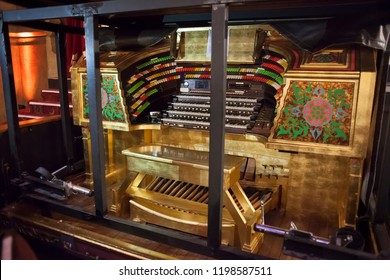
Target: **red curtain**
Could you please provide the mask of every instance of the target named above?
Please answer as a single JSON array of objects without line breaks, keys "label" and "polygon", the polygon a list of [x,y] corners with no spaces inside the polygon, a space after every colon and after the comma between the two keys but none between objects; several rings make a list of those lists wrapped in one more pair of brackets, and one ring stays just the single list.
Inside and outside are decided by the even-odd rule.
[{"label": "red curtain", "polygon": [[[67,33],[66,36],[66,54],[67,68],[68,78],[70,75],[69,70],[72,65],[81,57],[83,52],[85,49],[85,41],[84,36],[76,34]],[[70,26],[79,27],[83,28],[83,22],[82,20],[74,19],[65,19],[65,24]]]}]

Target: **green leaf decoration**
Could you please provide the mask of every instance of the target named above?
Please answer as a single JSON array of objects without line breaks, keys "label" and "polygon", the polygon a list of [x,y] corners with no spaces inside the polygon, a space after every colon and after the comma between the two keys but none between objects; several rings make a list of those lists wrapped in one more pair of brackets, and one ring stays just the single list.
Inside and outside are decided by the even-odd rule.
[{"label": "green leaf decoration", "polygon": [[290,110],[292,106],[293,105],[288,104],[290,105],[288,105],[283,109],[283,113],[286,115],[289,115],[290,114]]},{"label": "green leaf decoration", "polygon": [[298,136],[302,134],[303,130],[303,128],[299,126],[295,126],[297,127],[292,128],[293,134],[292,139],[294,139],[298,137]]},{"label": "green leaf decoration", "polygon": [[295,98],[298,100],[303,98],[302,89],[296,86],[296,84],[293,84],[292,87],[294,94]]},{"label": "green leaf decoration", "polygon": [[346,95],[345,92],[345,91],[346,90],[342,89],[338,88],[340,89],[335,89],[333,93],[336,99],[338,99],[340,95],[342,98],[343,99],[344,99]]},{"label": "green leaf decoration", "polygon": [[325,144],[330,135],[325,132],[324,132],[323,137],[323,141]]},{"label": "green leaf decoration", "polygon": [[295,104],[304,105],[305,104],[305,100],[303,99],[298,99],[292,98],[292,103]]},{"label": "green leaf decoration", "polygon": [[291,129],[286,129],[281,125],[280,124],[279,130],[277,134],[277,136],[282,135],[286,135],[291,133]]},{"label": "green leaf decoration", "polygon": [[306,121],[305,121],[301,119],[300,121],[300,125],[303,129],[303,131],[302,136],[305,137],[307,136],[309,131],[309,127]]},{"label": "green leaf decoration", "polygon": [[335,128],[336,135],[333,137],[340,138],[344,138],[342,139],[347,140],[347,135],[342,131],[343,130],[339,128]]},{"label": "green leaf decoration", "polygon": [[350,104],[345,102],[345,100],[342,100],[340,104],[340,107],[345,108],[345,107],[349,107],[352,105]]},{"label": "green leaf decoration", "polygon": [[323,142],[325,143],[330,137],[337,138],[342,138],[343,140],[347,140],[347,136],[342,129],[344,126],[342,123],[331,121],[324,129],[324,133]]}]

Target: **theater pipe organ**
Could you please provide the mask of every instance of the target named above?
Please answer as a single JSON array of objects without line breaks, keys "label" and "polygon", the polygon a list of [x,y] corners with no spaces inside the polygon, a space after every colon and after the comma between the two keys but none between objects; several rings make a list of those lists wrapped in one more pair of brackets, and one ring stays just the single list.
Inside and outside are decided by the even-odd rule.
[{"label": "theater pipe organ", "polygon": [[[362,179],[362,170],[367,151],[376,72],[374,51],[356,46],[327,49],[313,54],[299,48],[270,25],[230,26],[228,38],[225,144],[222,226],[222,243],[253,253],[257,253],[264,234],[254,231],[254,224],[262,222],[262,211],[300,211],[300,205],[334,195],[330,205],[319,205],[318,211],[329,210],[337,213],[339,227],[354,227]],[[101,85],[103,126],[105,130],[106,174],[110,214],[141,223],[148,223],[201,236],[207,236],[207,212],[208,184],[210,97],[210,72],[210,28],[184,28],[176,30],[153,45],[136,51],[108,51],[101,54]],[[87,79],[85,58],[81,58],[71,70],[74,123],[83,127],[84,146],[87,177],[84,183],[92,188]],[[299,190],[313,188],[314,184],[321,186],[322,197],[307,197]]]}]

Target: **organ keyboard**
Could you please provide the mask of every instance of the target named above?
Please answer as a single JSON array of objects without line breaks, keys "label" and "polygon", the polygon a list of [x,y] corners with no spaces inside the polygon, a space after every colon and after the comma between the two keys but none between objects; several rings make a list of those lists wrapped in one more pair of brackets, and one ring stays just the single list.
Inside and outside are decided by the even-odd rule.
[{"label": "organ keyboard", "polygon": [[[266,135],[273,123],[275,101],[271,95],[267,101],[259,98],[246,98],[226,97],[226,127],[227,131],[235,133],[256,133]],[[169,102],[168,109],[163,111],[163,116],[160,121],[165,125],[190,128],[195,129],[209,129],[210,107],[210,96],[186,95],[175,96],[173,102]],[[269,129],[263,133],[252,130],[256,127],[260,126]]]}]

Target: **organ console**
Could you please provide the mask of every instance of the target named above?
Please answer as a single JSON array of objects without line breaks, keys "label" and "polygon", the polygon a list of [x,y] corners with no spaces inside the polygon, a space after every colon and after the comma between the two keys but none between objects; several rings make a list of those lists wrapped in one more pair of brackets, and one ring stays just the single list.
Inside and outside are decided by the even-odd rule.
[{"label": "organ console", "polygon": [[[273,209],[299,211],[296,207],[309,199],[304,196],[293,196],[291,186],[297,189],[313,188],[313,180],[304,180],[314,176],[324,195],[334,195],[331,205],[323,205],[323,197],[313,197],[319,203],[317,211],[337,212],[340,227],[348,225],[354,227],[361,184],[361,171],[366,153],[375,78],[374,56],[373,51],[353,46],[325,50],[312,54],[297,47],[270,25],[230,27],[225,110],[225,133],[224,202],[222,229],[222,243],[254,253],[258,251],[264,235],[254,231],[254,224],[262,222],[261,204],[265,204],[264,211]],[[207,212],[208,190],[214,186],[208,186],[208,148],[210,120],[211,79],[210,56],[210,29],[206,28],[178,29],[155,45],[136,51],[108,51],[101,55],[101,85],[103,126],[105,130],[106,179],[110,188],[110,214],[142,223],[149,223],[203,236],[207,236]],[[74,123],[83,127],[87,174],[91,174],[88,95],[85,57],[71,69]],[[92,179],[89,175],[85,183],[92,188]]]},{"label": "organ console", "polygon": [[[0,58],[9,136],[1,138],[1,202],[13,202],[0,212],[0,221],[5,226],[14,226],[23,234],[96,258],[121,248],[133,258],[171,258],[181,248],[213,258],[260,258],[272,255],[276,244],[269,241],[269,233],[284,238],[283,251],[305,250],[293,256],[316,258],[319,249],[328,249],[334,258],[342,250],[349,256],[369,257],[346,250],[356,236],[351,233],[365,225],[376,234],[376,240],[387,249],[389,216],[386,212],[388,199],[387,152],[387,101],[384,76],[388,68],[388,5],[383,1],[305,1],[154,1],[133,3],[117,0],[59,6],[43,7],[2,12],[1,22]],[[46,44],[56,43],[58,90],[42,90],[42,100],[30,100],[31,110],[19,110],[19,117],[32,118],[54,113],[56,117],[22,122],[20,130],[17,120],[17,98],[8,32],[8,24],[41,29],[56,34]],[[70,69],[71,88],[67,85],[64,40],[67,33],[85,35],[86,53]],[[148,252],[151,241],[163,249],[169,247],[168,256]],[[84,22],[84,28],[72,27],[65,22],[73,18]],[[369,250],[385,256],[374,244]],[[55,48],[47,48],[49,57]],[[133,253],[133,244],[141,245]],[[4,126],[0,134],[7,134]]]}]

